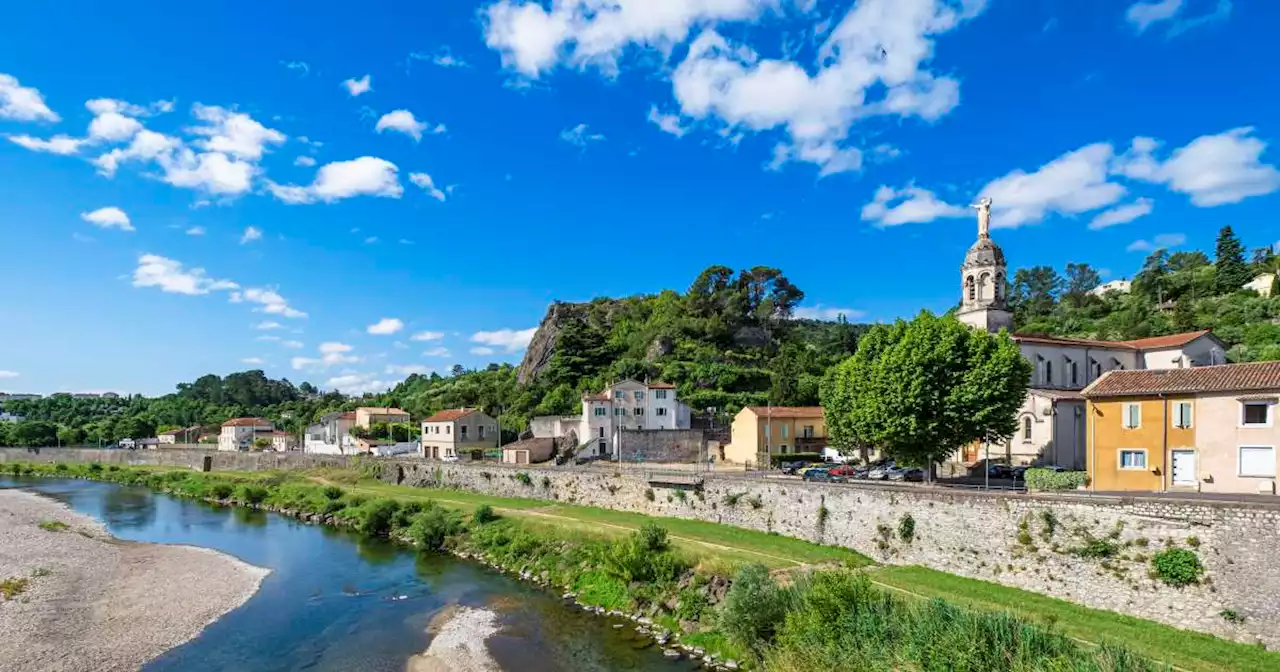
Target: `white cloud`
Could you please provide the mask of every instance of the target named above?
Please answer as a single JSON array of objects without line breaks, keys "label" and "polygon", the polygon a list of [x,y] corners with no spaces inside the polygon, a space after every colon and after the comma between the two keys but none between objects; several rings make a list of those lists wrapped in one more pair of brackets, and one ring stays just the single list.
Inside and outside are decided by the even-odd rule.
[{"label": "white cloud", "polygon": [[282,324],[270,320],[266,320],[255,325],[254,328],[258,330],[272,330],[284,328]]},{"label": "white cloud", "polygon": [[1261,162],[1261,156],[1268,144],[1253,136],[1253,127],[1239,127],[1219,134],[1200,136],[1188,144],[1173,151],[1167,160],[1161,161],[1154,155],[1160,144],[1158,140],[1143,137],[1135,138],[1127,152],[1117,158],[1113,165],[1113,171],[1126,177],[1166,185],[1170,190],[1188,195],[1195,206],[1206,207],[1235,203],[1250,197],[1268,194],[1280,189],[1280,173],[1275,166]]},{"label": "white cloud", "polygon": [[468,63],[454,56],[446,49],[432,58],[432,62],[438,66],[448,68],[460,68],[469,67]]},{"label": "white cloud", "polygon": [[164,171],[163,181],[173,186],[192,189],[216,195],[238,195],[250,190],[253,178],[261,172],[254,163],[238,160],[218,152],[196,153],[185,147],[176,152],[158,159]]},{"label": "white cloud", "polygon": [[1152,199],[1146,198],[1138,198],[1134,202],[1114,207],[1099,214],[1090,221],[1088,228],[1092,230],[1098,230],[1112,226],[1127,223],[1151,213],[1154,205]]},{"label": "white cloud", "polygon": [[362,395],[368,393],[378,393],[387,391],[397,384],[400,380],[383,380],[376,374],[369,373],[365,374],[349,373],[330,378],[321,387],[339,391],[348,395]]},{"label": "white cloud", "polygon": [[348,354],[354,349],[351,345],[339,342],[323,342],[318,349],[321,356],[317,358],[305,357],[295,357],[291,359],[291,367],[296,370],[323,370],[340,365],[358,363],[364,361],[359,356]]},{"label": "white cloud", "polygon": [[899,190],[886,186],[881,186],[876,192],[872,201],[863,206],[860,219],[874,223],[878,227],[887,227],[910,223],[924,223],[945,217],[963,217],[968,215],[967,208],[942,202],[930,191],[911,184]]},{"label": "white cloud", "polygon": [[412,341],[429,341],[442,339],[444,336],[444,332],[428,331],[424,331],[413,334],[411,338]]},{"label": "white cloud", "polygon": [[127,214],[118,207],[104,207],[94,211],[80,214],[81,219],[99,228],[106,229],[116,228],[125,231],[131,232],[135,230]]},{"label": "white cloud", "polygon": [[302,72],[304,76],[309,74],[309,66],[306,62],[300,61],[280,61],[280,64],[287,69]]},{"label": "white cloud", "polygon": [[241,245],[261,240],[263,236],[263,232],[260,228],[253,226],[248,226],[244,231],[239,241]]},{"label": "white cloud", "polygon": [[410,173],[409,178],[412,183],[426,191],[433,198],[439,201],[444,202],[447,198],[445,192],[436,187],[430,175],[425,173]]},{"label": "white cloud", "polygon": [[88,140],[113,143],[126,141],[134,137],[144,126],[133,117],[148,113],[146,109],[122,101],[111,99],[94,99],[86,102],[86,108],[96,115],[88,127]]},{"label": "white cloud", "polygon": [[651,105],[647,118],[649,122],[655,124],[663,131],[678,137],[682,137],[689,132],[689,128],[681,125],[681,117],[677,114],[668,114],[660,112],[656,105]]},{"label": "white cloud", "polygon": [[476,346],[469,349],[470,354],[480,356],[489,356],[495,353],[495,349],[485,346]]},{"label": "white cloud", "polygon": [[267,180],[267,188],[277,198],[289,204],[305,204],[319,201],[330,202],[363,195],[382,197],[399,198],[403,193],[403,188],[398,179],[398,169],[395,164],[380,158],[365,156],[356,159],[329,163],[320,168],[311,186],[281,185]]},{"label": "white cloud", "polygon": [[342,82],[341,85],[346,88],[351,97],[355,97],[365,93],[371,91],[371,76],[367,74],[359,79],[350,78]]},{"label": "white cloud", "polygon": [[989,183],[981,190],[980,195],[992,198],[992,226],[996,228],[1011,227],[1041,222],[1050,212],[1070,216],[1110,206],[1118,202],[1126,193],[1126,187],[1108,180],[1108,165],[1113,155],[1113,148],[1107,143],[1096,143],[1065,154],[1051,161],[1031,174],[1018,169]]},{"label": "white cloud", "polygon": [[559,137],[563,141],[576,146],[585,148],[589,143],[602,141],[606,139],[604,135],[599,133],[589,133],[586,123],[581,123],[576,126],[562,131]]},{"label": "white cloud", "polygon": [[814,306],[804,306],[793,309],[793,317],[799,319],[806,319],[830,321],[835,321],[842,315],[850,321],[862,318],[866,315],[865,311],[846,308],[829,307],[818,304]]},{"label": "white cloud", "polygon": [[305,346],[302,342],[294,340],[287,340],[280,343],[281,347],[292,349],[299,349]]},{"label": "white cloud", "polygon": [[317,161],[312,157],[303,155],[296,158],[293,165],[305,167],[312,167],[316,165]]},{"label": "white cloud", "polygon": [[394,374],[402,376],[408,376],[416,374],[420,375],[424,375],[430,372],[430,368],[423,365],[388,365],[385,370],[387,374]]},{"label": "white cloud", "polygon": [[449,357],[451,354],[447,348],[443,347],[433,347],[423,352],[423,356],[430,357]]},{"label": "white cloud", "polygon": [[242,364],[253,365],[261,365],[265,363],[262,358],[252,357],[248,357],[240,360]]},{"label": "white cloud", "polygon": [[112,177],[121,163],[131,161],[147,162],[145,161],[170,162],[174,161],[173,154],[183,145],[179,139],[149,130],[143,129],[137,134],[125,149],[116,148],[98,157],[94,162],[101,174],[107,177]]},{"label": "white cloud", "polygon": [[1157,249],[1165,249],[1179,246],[1185,243],[1186,239],[1185,235],[1180,233],[1158,234],[1150,241],[1144,239],[1136,240],[1125,249],[1130,252],[1151,252]]},{"label": "white cloud", "polygon": [[230,281],[210,278],[202,268],[185,269],[181,262],[154,254],[142,254],[139,258],[138,265],[133,274],[132,283],[134,287],[155,287],[164,292],[191,295],[203,295],[215,291],[236,289],[239,285]]},{"label": "white cloud", "polygon": [[275,342],[279,342],[283,339],[279,336],[273,335],[262,335],[254,339],[258,341]]},{"label": "white cloud", "polygon": [[0,73],[0,119],[7,119],[19,121],[43,121],[56,122],[60,121],[60,117],[47,106],[40,91],[32,87],[25,87],[21,85],[18,79],[8,74]]},{"label": "white cloud", "polygon": [[416,141],[420,141],[422,134],[427,128],[427,124],[416,119],[411,111],[402,109],[390,112],[381,116],[376,123],[375,131],[379,133],[388,130],[408,135]]},{"label": "white cloud", "polygon": [[346,353],[353,350],[355,346],[339,342],[323,342],[318,349],[323,354],[333,354]]},{"label": "white cloud", "polygon": [[379,238],[375,236],[371,236],[364,239],[364,244],[374,244],[378,242]]},{"label": "white cloud", "polygon": [[7,138],[12,142],[32,151],[43,152],[61,155],[71,155],[78,152],[86,140],[63,135],[56,135],[46,140],[27,135],[8,135]]},{"label": "white cloud", "polygon": [[245,160],[254,161],[260,160],[267,145],[279,145],[284,143],[288,137],[282,133],[264,126],[247,115],[216,106],[208,106],[197,103],[193,107],[193,115],[203,123],[188,130],[193,134],[207,139],[195,141],[196,146],[210,152],[217,152]]},{"label": "white cloud", "polygon": [[0,370],[0,379],[11,379],[16,378],[20,376],[20,374],[16,372],[8,370]]},{"label": "white cloud", "polygon": [[236,303],[247,302],[259,304],[255,311],[273,315],[280,315],[287,318],[306,318],[307,314],[290,306],[286,300],[274,289],[264,288],[247,288],[242,291],[233,292],[230,298],[231,302]]},{"label": "white cloud", "polygon": [[1142,33],[1152,24],[1172,19],[1178,13],[1182,6],[1182,0],[1156,0],[1151,2],[1136,2],[1128,8],[1125,14],[1126,21],[1133,26],[1138,33]]},{"label": "white cloud", "polygon": [[503,349],[510,354],[525,349],[531,341],[538,328],[534,327],[520,330],[502,329],[495,331],[482,331],[474,333],[471,337],[472,342]]},{"label": "white cloud", "polygon": [[206,234],[206,228],[199,226],[193,226],[185,230],[186,235],[193,236],[202,236]]},{"label": "white cloud", "polygon": [[1167,37],[1171,38],[1193,29],[1203,26],[1227,20],[1233,9],[1232,0],[1218,0],[1214,10],[1198,16],[1176,20],[1167,33]]},{"label": "white cloud", "polygon": [[372,335],[392,335],[402,330],[404,326],[403,321],[397,318],[383,318],[376,323],[367,327],[366,332]]}]

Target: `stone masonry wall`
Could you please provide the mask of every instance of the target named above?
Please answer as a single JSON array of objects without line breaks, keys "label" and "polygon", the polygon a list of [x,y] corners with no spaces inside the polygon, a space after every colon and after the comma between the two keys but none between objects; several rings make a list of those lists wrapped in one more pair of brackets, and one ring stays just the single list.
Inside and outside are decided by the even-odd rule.
[{"label": "stone masonry wall", "polygon": [[[1017,587],[1082,604],[1246,642],[1260,641],[1271,648],[1280,647],[1280,563],[1274,560],[1280,545],[1280,504],[1191,500],[984,493],[869,484],[832,485],[709,474],[700,489],[678,483],[690,478],[627,468],[618,474],[598,469],[533,468],[494,464],[451,464],[417,460],[383,460],[382,479],[410,486],[439,486],[512,497],[534,498],[656,515],[698,519],[848,547],[884,563],[911,564]],[[181,451],[125,451],[0,449],[0,461],[23,460],[151,464],[200,468],[209,456],[214,470],[299,469],[350,464],[347,457],[288,454]],[[1195,550],[1206,569],[1204,582],[1177,590],[1150,577],[1150,556],[1168,544]],[[1119,557],[1092,560],[1071,552],[1092,539],[1111,540],[1121,548]],[[906,542],[898,532],[907,515],[914,522],[914,537]],[[1246,619],[1233,625],[1220,615],[1228,608]],[[527,473],[529,486],[515,474]]]},{"label": "stone masonry wall", "polygon": [[704,454],[705,442],[703,430],[623,430],[621,440],[623,462],[635,463],[691,463],[700,461]]}]

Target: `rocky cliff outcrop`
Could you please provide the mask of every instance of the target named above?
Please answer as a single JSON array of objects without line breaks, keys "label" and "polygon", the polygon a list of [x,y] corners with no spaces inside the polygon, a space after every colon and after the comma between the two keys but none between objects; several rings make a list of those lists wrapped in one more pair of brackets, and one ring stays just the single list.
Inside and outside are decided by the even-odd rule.
[{"label": "rocky cliff outcrop", "polygon": [[517,371],[517,382],[522,385],[532,382],[550,363],[554,355],[556,343],[564,323],[570,314],[579,307],[575,304],[559,302],[553,302],[549,308],[527,348],[523,359]]}]

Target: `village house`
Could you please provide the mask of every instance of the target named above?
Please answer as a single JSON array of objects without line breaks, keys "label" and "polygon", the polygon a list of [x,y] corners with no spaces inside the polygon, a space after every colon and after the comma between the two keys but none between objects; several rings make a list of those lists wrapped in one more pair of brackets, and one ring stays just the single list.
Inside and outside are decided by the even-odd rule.
[{"label": "village house", "polygon": [[163,446],[168,445],[175,445],[179,443],[195,443],[200,435],[202,429],[199,425],[183,428],[178,428],[160,433],[157,438],[159,443]]},{"label": "village house", "polygon": [[425,419],[421,424],[421,456],[430,459],[451,461],[470,458],[473,452],[495,447],[499,438],[498,421],[477,409],[462,408],[441,411]]},{"label": "village house", "polygon": [[827,446],[827,435],[822,406],[808,407],[757,406],[745,407],[735,416],[731,426],[731,442],[724,447],[724,460],[732,463],[765,466],[770,465],[772,457],[800,453],[822,453]]},{"label": "village house", "polygon": [[[1110,371],[1121,370],[1175,369],[1226,364],[1225,345],[1207,330],[1128,341],[1102,341],[1041,336],[1030,334],[1010,335],[1033,368],[1028,394],[1017,414],[1017,432],[1007,441],[984,446],[975,442],[960,449],[954,459],[962,469],[989,459],[1015,465],[1052,465],[1082,470],[1086,464],[1085,403],[1081,390]],[[979,205],[979,234],[961,266],[961,304],[956,318],[975,328],[994,332],[1013,329],[1013,315],[1007,304],[1007,267],[1003,251],[989,236],[989,199]]]},{"label": "village house", "polygon": [[355,425],[366,429],[371,427],[374,423],[391,424],[406,423],[410,422],[410,414],[398,408],[364,407],[360,407],[355,410]]},{"label": "village house", "polygon": [[1183,369],[1111,371],[1082,391],[1088,403],[1089,430],[1088,471],[1093,489],[1100,491],[1189,491],[1222,493],[1275,494],[1280,442],[1280,425],[1276,418],[1280,399],[1280,362],[1258,362]]},{"label": "village house", "polygon": [[357,416],[356,412],[343,412],[339,411],[323,415],[317,423],[311,425],[306,429],[303,447],[304,452],[318,454],[355,454],[358,449],[350,431],[356,424]]},{"label": "village house", "polygon": [[622,431],[647,431],[686,430],[691,428],[691,415],[689,407],[678,399],[675,386],[664,382],[642,382],[628,379],[614,383],[598,394],[587,394],[582,397],[582,410],[579,415],[563,416],[541,416],[533,418],[530,423],[530,430],[534,438],[558,438],[565,450],[576,451],[581,447],[580,455],[616,456],[616,446]]},{"label": "village house", "polygon": [[245,451],[253,447],[254,440],[261,434],[267,434],[275,430],[272,423],[265,418],[236,418],[224,422],[221,427],[221,432],[218,438],[218,451]]},{"label": "village house", "polygon": [[261,436],[269,439],[271,443],[271,450],[278,452],[284,452],[296,450],[298,443],[297,437],[290,432],[279,430],[275,430]]}]

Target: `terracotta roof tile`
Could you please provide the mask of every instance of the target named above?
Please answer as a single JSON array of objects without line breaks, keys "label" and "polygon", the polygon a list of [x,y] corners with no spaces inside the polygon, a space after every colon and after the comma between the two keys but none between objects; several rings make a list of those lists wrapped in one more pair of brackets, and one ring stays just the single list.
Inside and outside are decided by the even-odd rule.
[{"label": "terracotta roof tile", "polygon": [[1238,392],[1280,391],[1280,362],[1258,362],[1177,369],[1115,370],[1108,372],[1083,390],[1082,394],[1089,399],[1120,396],[1141,396],[1145,395]]},{"label": "terracotta roof tile", "polygon": [[820,417],[824,414],[822,407],[767,407],[753,406],[745,408],[752,411],[758,416],[762,417],[783,418],[795,418]]},{"label": "terracotta roof tile", "polygon": [[1157,349],[1183,346],[1203,336],[1211,334],[1210,330],[1197,331],[1126,341],[1109,341],[1065,338],[1032,334],[1014,334],[1012,338],[1019,342],[1101,348],[1131,350]]},{"label": "terracotta roof tile", "polygon": [[236,426],[267,426],[271,424],[268,420],[261,418],[251,418],[239,418],[231,419],[223,423],[221,427]]},{"label": "terracotta roof tile", "polygon": [[1211,330],[1200,330],[1202,331],[1190,332],[1133,340],[1125,342],[1130,345],[1142,349],[1157,349],[1183,346],[1203,336],[1211,334]]},{"label": "terracotta roof tile", "polygon": [[449,422],[454,421],[471,413],[476,412],[476,409],[463,408],[459,409],[450,409],[441,411],[425,419],[423,422]]}]

